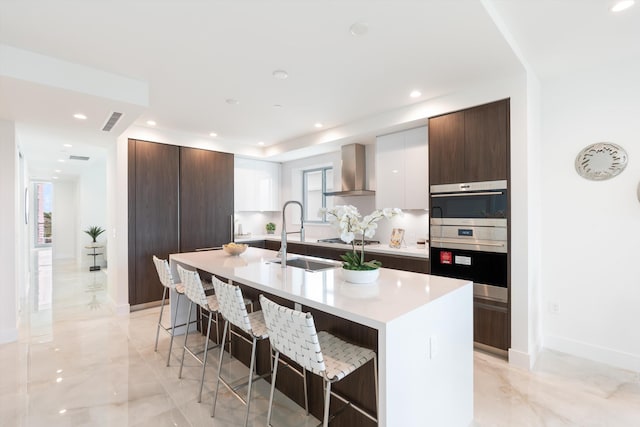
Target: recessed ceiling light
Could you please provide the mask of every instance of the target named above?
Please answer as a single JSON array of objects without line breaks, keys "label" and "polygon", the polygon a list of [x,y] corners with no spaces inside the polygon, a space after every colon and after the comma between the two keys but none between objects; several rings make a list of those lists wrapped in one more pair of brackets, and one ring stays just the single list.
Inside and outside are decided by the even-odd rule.
[{"label": "recessed ceiling light", "polygon": [[232,105],[238,105],[239,103],[239,101],[237,99],[229,98],[225,100],[226,103]]},{"label": "recessed ceiling light", "polygon": [[423,94],[419,91],[415,90],[410,93],[410,97],[415,98],[417,98],[421,96]]},{"label": "recessed ceiling light", "polygon": [[287,79],[288,77],[288,73],[284,70],[274,70],[272,74],[274,78],[281,80]]},{"label": "recessed ceiling light", "polygon": [[70,147],[68,148],[72,147],[72,144],[63,144],[64,147]]},{"label": "recessed ceiling light", "polygon": [[356,22],[350,26],[350,33],[355,36],[362,36],[368,33],[368,24],[363,22]]},{"label": "recessed ceiling light", "polygon": [[213,132],[212,131],[209,135],[212,137],[217,137],[218,135],[217,133]]},{"label": "recessed ceiling light", "polygon": [[63,159],[58,159],[58,162],[63,163],[66,161]]},{"label": "recessed ceiling light", "polygon": [[611,8],[612,13],[613,12],[619,12],[627,9],[634,5],[635,1],[633,0],[622,0],[624,1],[619,1],[614,4]]},{"label": "recessed ceiling light", "polygon": [[58,177],[56,176],[51,177],[54,179],[58,179]]},{"label": "recessed ceiling light", "polygon": [[83,114],[79,113],[75,114],[74,113],[73,117],[80,120],[86,120],[87,118],[87,116]]},{"label": "recessed ceiling light", "polygon": [[323,124],[318,122],[319,123],[315,123],[314,126],[317,128],[322,128],[323,126]]},{"label": "recessed ceiling light", "polygon": [[258,144],[259,146],[263,146],[266,144],[262,141],[259,141]]},{"label": "recessed ceiling light", "polygon": [[147,122],[146,120],[146,124],[150,126],[155,126],[156,124],[156,122],[152,120],[148,120]]},{"label": "recessed ceiling light", "polygon": [[61,170],[60,169],[56,169],[55,171],[54,169],[54,172],[59,173],[61,173]]},{"label": "recessed ceiling light", "polygon": [[61,415],[65,413],[66,413],[67,410],[66,409],[62,409],[59,411],[59,415],[60,413]]}]

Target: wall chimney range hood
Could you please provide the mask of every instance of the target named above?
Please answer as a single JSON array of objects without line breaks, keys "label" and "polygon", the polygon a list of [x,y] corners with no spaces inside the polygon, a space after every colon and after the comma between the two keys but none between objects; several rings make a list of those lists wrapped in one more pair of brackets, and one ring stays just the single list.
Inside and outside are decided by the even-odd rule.
[{"label": "wall chimney range hood", "polygon": [[365,154],[365,146],[360,144],[351,144],[342,146],[341,151],[342,162],[341,171],[342,191],[336,191],[323,193],[327,196],[368,196],[375,195],[375,191],[365,189],[366,183]]}]

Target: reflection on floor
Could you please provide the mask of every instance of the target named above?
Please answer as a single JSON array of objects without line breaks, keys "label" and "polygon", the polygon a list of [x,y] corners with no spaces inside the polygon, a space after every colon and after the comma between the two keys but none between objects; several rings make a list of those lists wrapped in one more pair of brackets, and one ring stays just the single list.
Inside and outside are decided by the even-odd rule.
[{"label": "reflection on floor", "polygon": [[[242,424],[244,406],[223,389],[214,420],[209,416],[217,357],[214,351],[208,367],[203,404],[195,403],[200,374],[195,361],[187,359],[182,381],[177,378],[180,345],[175,345],[172,366],[165,367],[168,336],[162,333],[158,354],[153,349],[158,309],[149,309],[122,316],[111,314],[106,294],[106,276],[104,272],[79,271],[73,263],[54,262],[52,270],[50,254],[40,254],[38,264],[40,273],[30,286],[30,312],[23,313],[19,342],[0,346],[0,426],[233,426]],[[534,371],[528,372],[511,367],[505,361],[480,353],[475,354],[475,426],[640,426],[640,375],[553,352],[544,351]],[[304,410],[278,396],[273,426],[313,426],[318,421],[304,416]],[[268,384],[258,381],[249,425],[265,425],[268,400]],[[236,369],[232,360],[224,369],[231,374]],[[416,420],[415,426],[425,425],[424,420]]]}]

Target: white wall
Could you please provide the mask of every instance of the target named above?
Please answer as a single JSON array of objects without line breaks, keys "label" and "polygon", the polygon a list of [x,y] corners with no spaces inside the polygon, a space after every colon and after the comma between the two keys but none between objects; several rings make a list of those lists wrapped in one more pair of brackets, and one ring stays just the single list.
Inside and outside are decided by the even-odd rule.
[{"label": "white wall", "polygon": [[[106,158],[97,158],[91,166],[92,167],[86,169],[78,179],[77,196],[77,248],[76,252],[82,266],[87,267],[93,263],[93,258],[87,256],[88,250],[84,247],[91,243],[93,239],[82,231],[92,226],[99,226],[107,230],[107,191]],[[98,237],[97,242],[104,245],[107,245],[107,233],[105,232]],[[99,256],[95,261],[100,265],[105,266],[105,257]]]},{"label": "white wall", "polygon": [[78,231],[77,216],[77,206],[76,196],[77,182],[74,180],[58,181],[53,182],[53,202],[52,225],[52,243],[53,259],[75,258]]},{"label": "white wall", "polygon": [[20,258],[16,249],[16,242],[18,237],[19,223],[19,211],[18,203],[20,199],[18,191],[20,181],[19,177],[18,156],[15,133],[15,126],[13,122],[0,120],[0,207],[0,236],[0,271],[2,271],[3,279],[0,284],[0,344],[17,340],[18,334],[17,326],[18,294],[18,263]]},{"label": "white wall", "polygon": [[[636,61],[560,76],[543,82],[543,122],[542,235],[543,325],[545,346],[551,348],[640,372],[640,206],[636,194],[640,173],[640,122],[638,118],[640,91],[640,63]],[[587,180],[576,174],[574,160],[579,151],[589,144],[603,141],[614,142],[627,150],[629,162],[626,169],[619,177],[599,182]],[[557,304],[558,314],[550,313],[551,304]]]},{"label": "white wall", "polygon": [[128,142],[126,136],[120,136],[107,153],[107,181],[108,219],[107,232],[109,243],[107,250],[107,256],[109,272],[108,277],[108,293],[115,312],[119,314],[129,314],[128,279]]}]

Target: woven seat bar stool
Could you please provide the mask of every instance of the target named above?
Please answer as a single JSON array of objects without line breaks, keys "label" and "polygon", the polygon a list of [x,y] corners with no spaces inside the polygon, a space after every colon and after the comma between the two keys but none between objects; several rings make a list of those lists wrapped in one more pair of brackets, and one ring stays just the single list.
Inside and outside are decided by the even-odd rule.
[{"label": "woven seat bar stool", "polygon": [[[247,312],[247,301],[243,298],[241,288],[231,283],[226,283],[212,276],[213,286],[218,297],[219,309],[225,320],[223,328],[223,341],[224,343],[228,332],[252,345],[248,381],[234,387],[221,376],[222,365],[225,348],[221,346],[217,379],[212,407],[212,417],[215,416],[215,412],[220,382],[224,384],[234,395],[246,405],[246,411],[244,425],[247,426],[250,409],[252,387],[254,379],[255,362],[257,342],[268,338],[267,331],[261,311]],[[246,398],[240,395],[237,390],[247,384],[247,393]],[[232,324],[250,337],[248,337],[231,329]]]},{"label": "woven seat bar stool", "polygon": [[[159,333],[161,329],[168,333],[171,336],[166,366],[170,366],[170,361],[173,343],[175,335],[175,329],[186,325],[186,323],[176,325],[175,322],[177,318],[180,298],[184,293],[185,288],[182,284],[175,282],[167,260],[158,258],[154,254],[153,261],[155,266],[161,283],[164,288],[157,327],[154,351],[157,351],[158,347]],[[170,327],[165,327],[162,323],[164,309],[168,294],[171,290],[175,290],[177,294],[173,318],[170,321]]]},{"label": "woven seat bar stool", "polygon": [[[189,299],[188,318],[187,324],[191,324],[191,317],[193,310],[193,304],[195,304],[200,308],[209,312],[208,317],[206,338],[203,352],[195,352],[187,346],[188,330],[186,331],[184,340],[182,358],[178,377],[182,379],[182,372],[186,353],[188,353],[202,365],[201,382],[197,401],[201,403],[205,374],[206,363],[209,350],[218,347],[220,342],[219,337],[218,319],[219,309],[218,301],[215,295],[206,296],[203,284],[197,271],[186,270],[178,264],[177,269],[180,277],[185,289],[185,295]],[[216,336],[218,344],[209,348],[209,341],[212,323],[216,323]],[[203,353],[202,359],[198,354]],[[198,317],[196,318],[201,318],[202,311]]]},{"label": "woven seat bar stool", "polygon": [[272,378],[267,424],[270,425],[279,357],[281,353],[290,358],[323,379],[325,395],[324,400],[323,427],[328,427],[330,400],[332,395],[344,402],[368,418],[377,423],[377,418],[342,397],[331,391],[331,385],[341,380],[370,361],[373,361],[375,391],[376,395],[376,416],[378,411],[378,385],[376,353],[372,350],[349,343],[325,331],[317,332],[312,315],[282,306],[260,295],[260,301],[272,347],[275,351],[275,359]]}]

